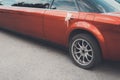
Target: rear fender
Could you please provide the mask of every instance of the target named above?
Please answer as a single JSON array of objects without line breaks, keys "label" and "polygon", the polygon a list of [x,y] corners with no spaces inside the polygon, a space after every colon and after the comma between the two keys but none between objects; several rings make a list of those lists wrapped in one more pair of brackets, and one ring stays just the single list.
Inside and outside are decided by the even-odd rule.
[{"label": "rear fender", "polygon": [[[107,56],[107,50],[105,40],[102,34],[97,27],[92,24],[91,24],[87,22],[83,21],[81,22],[77,22],[73,24],[68,28],[66,33],[67,35],[67,41],[69,41],[69,38],[72,32],[76,30],[86,31],[87,32],[92,34],[97,40],[99,44],[102,51],[103,58],[106,58]],[[67,44],[68,46],[68,43]]]}]

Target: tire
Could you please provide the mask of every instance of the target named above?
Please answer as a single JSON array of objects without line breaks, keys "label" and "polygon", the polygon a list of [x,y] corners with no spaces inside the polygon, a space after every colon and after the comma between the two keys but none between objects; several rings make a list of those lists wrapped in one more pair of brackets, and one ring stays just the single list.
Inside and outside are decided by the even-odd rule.
[{"label": "tire", "polygon": [[101,57],[101,51],[99,46],[95,39],[90,35],[85,33],[80,33],[82,34],[78,34],[74,36],[70,39],[69,45],[69,49],[70,55],[74,63],[78,66],[84,69],[90,69],[94,67],[99,64],[100,64],[102,58]]}]

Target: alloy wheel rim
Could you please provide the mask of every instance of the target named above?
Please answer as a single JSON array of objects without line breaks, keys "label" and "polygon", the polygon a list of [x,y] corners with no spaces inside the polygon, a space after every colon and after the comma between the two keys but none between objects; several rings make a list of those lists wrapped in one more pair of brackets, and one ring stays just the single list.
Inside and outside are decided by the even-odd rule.
[{"label": "alloy wheel rim", "polygon": [[79,64],[84,66],[89,65],[93,60],[93,56],[94,58],[93,53],[93,49],[89,42],[84,39],[76,39],[72,44],[71,51],[72,49],[72,55],[75,61]]}]

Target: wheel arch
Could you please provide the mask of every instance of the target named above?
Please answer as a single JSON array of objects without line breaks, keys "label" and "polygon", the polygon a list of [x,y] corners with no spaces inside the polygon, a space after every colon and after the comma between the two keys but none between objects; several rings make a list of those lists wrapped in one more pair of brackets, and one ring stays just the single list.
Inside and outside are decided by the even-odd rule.
[{"label": "wheel arch", "polygon": [[[74,29],[76,30],[71,31],[69,37],[68,41],[69,40],[73,37],[73,36],[77,34],[84,33],[88,34],[92,36],[97,40],[97,39],[92,33],[86,30],[78,29]],[[97,41],[97,42],[98,42],[99,41]]]},{"label": "wheel arch", "polygon": [[[100,35],[98,35],[92,32],[93,31],[84,30],[86,29],[82,29],[76,28],[78,29],[74,29],[69,33],[68,40],[68,44],[70,40],[73,36],[74,36],[81,33],[89,34],[90,35],[94,38],[98,45],[100,49],[101,53],[101,57],[103,58],[107,57],[106,56],[105,52],[106,54],[106,48],[104,42],[99,39],[101,39]],[[101,36],[103,37],[102,34]]]}]

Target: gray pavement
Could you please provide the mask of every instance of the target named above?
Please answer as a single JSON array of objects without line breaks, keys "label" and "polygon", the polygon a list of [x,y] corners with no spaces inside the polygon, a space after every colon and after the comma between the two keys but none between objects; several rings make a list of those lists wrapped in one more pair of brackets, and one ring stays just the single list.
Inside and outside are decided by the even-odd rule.
[{"label": "gray pavement", "polygon": [[100,67],[95,68],[92,70],[85,70],[78,67],[73,64],[69,57],[69,56],[66,51],[56,46],[52,46],[55,44],[47,44],[47,42],[40,41],[36,40],[28,39],[24,37],[10,33],[6,31],[1,30],[0,33],[0,80],[120,80],[120,63],[118,62],[107,62],[103,63]]}]

